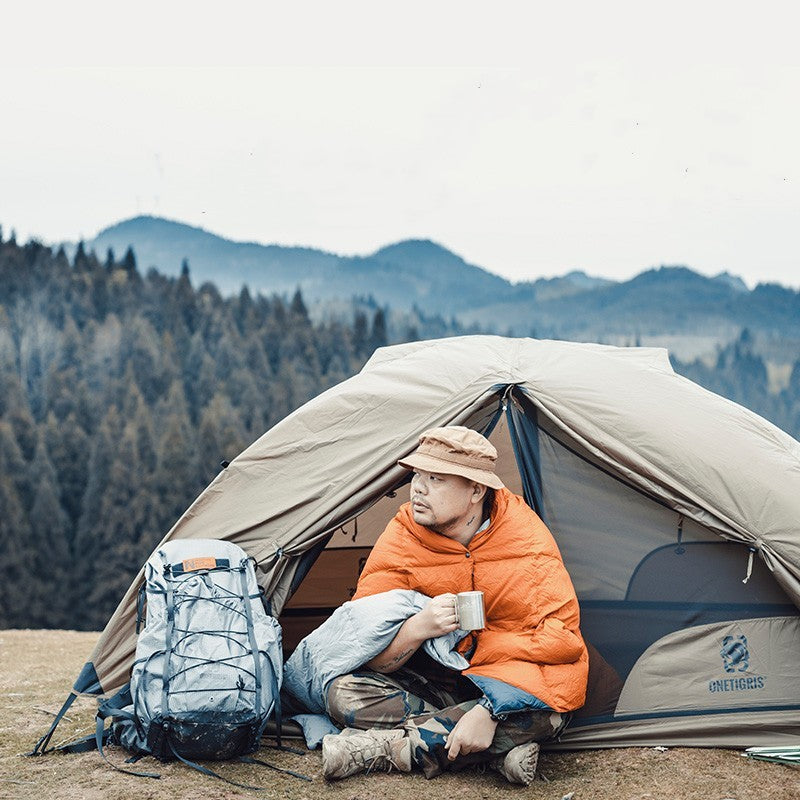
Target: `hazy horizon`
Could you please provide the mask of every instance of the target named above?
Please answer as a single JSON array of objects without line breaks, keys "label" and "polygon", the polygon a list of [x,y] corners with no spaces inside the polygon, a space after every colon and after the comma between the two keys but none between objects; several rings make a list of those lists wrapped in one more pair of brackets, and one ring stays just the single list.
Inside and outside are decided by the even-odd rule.
[{"label": "hazy horizon", "polygon": [[[354,253],[345,253],[319,248],[312,248],[301,242],[286,244],[282,243],[232,239],[206,227],[189,224],[181,220],[149,214],[141,214],[123,220],[119,220],[104,227],[93,236],[84,239],[49,242],[37,237],[31,237],[51,247],[68,246],[75,247],[81,240],[88,246],[98,235],[119,225],[138,219],[153,219],[191,227],[235,244],[253,244],[266,247],[275,246],[290,248],[311,249],[345,258],[352,257],[367,257],[387,247],[407,242],[429,241],[436,245],[443,247],[452,254],[463,259],[467,263],[510,281],[512,284],[541,279],[546,279],[563,277],[571,272],[581,272],[592,278],[602,278],[623,282],[651,269],[684,267],[707,277],[712,278],[727,274],[734,278],[741,277],[729,272],[706,273],[686,264],[662,264],[645,266],[627,278],[611,278],[607,276],[588,272],[579,268],[549,275],[539,275],[532,279],[526,278],[509,278],[492,269],[490,265],[476,264],[470,262],[461,255],[433,239],[410,238],[387,242],[374,250]],[[797,288],[777,281],[759,281],[763,283],[773,282],[793,289]],[[12,229],[3,229],[5,239],[10,235]],[[101,259],[105,257],[105,253],[99,252],[95,254]],[[122,257],[123,253],[119,252],[117,258]],[[751,290],[756,284],[748,286]],[[20,240],[17,234],[18,244]]]},{"label": "hazy horizon", "polygon": [[223,18],[211,3],[159,5],[146,0],[129,12],[92,0],[47,9],[45,25],[38,7],[17,5],[5,16],[10,32],[0,56],[5,124],[0,127],[0,225],[23,241],[35,237],[47,242],[87,240],[115,222],[146,213],[180,221],[235,241],[310,247],[345,255],[363,255],[405,239],[432,239],[469,262],[516,282],[575,271],[620,280],[661,265],[683,265],[707,276],[729,271],[751,286],[764,281],[800,288],[800,150],[800,112],[796,102],[800,64],[794,37],[800,11],[789,2],[750,5],[700,6],[679,0],[662,10],[627,1],[551,8],[516,2],[489,11],[477,2],[410,3],[393,10],[354,0],[311,8],[235,2]]}]

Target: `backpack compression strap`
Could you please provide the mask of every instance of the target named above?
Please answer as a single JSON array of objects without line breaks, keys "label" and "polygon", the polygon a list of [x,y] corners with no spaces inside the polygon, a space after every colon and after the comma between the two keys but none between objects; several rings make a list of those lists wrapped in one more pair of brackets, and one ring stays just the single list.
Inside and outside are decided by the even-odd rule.
[{"label": "backpack compression strap", "polygon": [[[240,571],[242,590],[242,598],[247,621],[248,635],[254,662],[254,669],[256,692],[256,713],[260,716],[261,708],[261,684],[262,680],[258,644],[255,638],[251,601],[253,597],[248,591],[246,566],[247,558],[241,562]],[[271,677],[274,713],[276,724],[276,741],[278,749],[284,749],[281,742],[282,732],[282,716],[280,694],[280,690],[275,669],[271,668]],[[268,716],[270,709],[265,709],[264,720],[256,739],[260,740],[268,721]]]},{"label": "backpack compression strap", "polygon": [[[262,678],[259,648],[255,635],[250,597],[247,582],[246,559],[243,559],[239,567],[242,593],[242,601],[247,623],[247,634],[253,660],[253,669],[255,684],[255,713],[258,718],[262,715],[262,698],[261,694]],[[269,709],[263,709],[265,717]]]},{"label": "backpack compression strap", "polygon": [[[240,756],[239,761],[243,763],[258,765],[267,767],[273,770],[275,770],[309,782],[313,782],[310,777],[289,769],[281,768],[262,760],[247,756]],[[301,751],[290,748],[291,751],[302,755],[306,755]]]},{"label": "backpack compression strap", "polygon": [[139,772],[121,768],[109,761],[103,749],[103,743],[108,739],[108,731],[105,730],[105,719],[109,716],[121,717],[130,719],[136,721],[133,714],[120,708],[113,704],[114,697],[112,700],[100,706],[97,713],[96,718],[95,744],[98,751],[102,757],[111,767],[120,772],[140,777],[144,777],[158,779],[161,777],[159,773]]},{"label": "backpack compression strap", "polygon": [[172,652],[175,620],[174,589],[171,566],[161,553],[165,568],[164,573],[167,584],[165,601],[167,622],[165,630],[164,653],[164,662],[162,676],[162,685],[160,715],[160,719],[167,719],[169,715],[169,683],[172,677],[170,673],[170,659]]},{"label": "backpack compression strap", "polygon": [[[190,767],[206,775],[216,778],[234,786],[250,790],[261,791],[271,787],[261,787],[240,783],[224,777],[211,769],[191,761],[180,755],[169,740],[167,739],[170,750],[176,759]],[[242,756],[238,759],[241,763],[261,765],[280,772],[311,782],[311,778],[288,769],[281,768],[260,760]]]}]

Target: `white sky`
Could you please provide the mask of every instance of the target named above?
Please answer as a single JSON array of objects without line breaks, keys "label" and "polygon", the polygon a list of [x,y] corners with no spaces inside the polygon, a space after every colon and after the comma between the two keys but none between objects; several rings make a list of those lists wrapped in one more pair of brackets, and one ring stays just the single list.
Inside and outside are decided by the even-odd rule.
[{"label": "white sky", "polygon": [[344,254],[364,254],[404,238],[432,238],[477,265],[519,281],[581,268],[592,274],[624,279],[659,264],[684,264],[710,275],[727,269],[751,284],[769,280],[800,287],[800,12],[796,3],[610,2],[535,3],[417,2],[166,2],[13,3],[3,9],[0,66],[0,224],[23,240],[34,235],[48,242],[94,236],[101,228],[136,214],[151,213],[193,224],[233,239],[312,246]]}]

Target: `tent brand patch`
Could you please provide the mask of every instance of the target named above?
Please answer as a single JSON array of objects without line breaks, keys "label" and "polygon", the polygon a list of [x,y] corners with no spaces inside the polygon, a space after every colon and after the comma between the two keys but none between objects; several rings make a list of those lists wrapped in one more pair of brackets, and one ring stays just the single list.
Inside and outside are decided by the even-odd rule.
[{"label": "tent brand patch", "polygon": [[724,637],[720,654],[723,660],[723,664],[725,671],[729,673],[736,672],[744,672],[748,670],[750,657],[747,645],[747,640],[744,635],[736,636],[729,635]]},{"label": "tent brand patch", "polygon": [[[725,672],[729,673],[744,672],[749,669],[750,657],[746,636],[742,635],[734,636],[728,635],[723,638],[720,654]],[[719,679],[709,681],[708,688],[710,693],[747,691],[763,689],[766,683],[765,677],[760,675],[752,676]]]},{"label": "tent brand patch", "polygon": [[709,681],[709,692],[715,693],[718,692],[743,691],[761,689],[765,688],[766,680],[764,676],[751,676],[726,679],[713,680]]}]

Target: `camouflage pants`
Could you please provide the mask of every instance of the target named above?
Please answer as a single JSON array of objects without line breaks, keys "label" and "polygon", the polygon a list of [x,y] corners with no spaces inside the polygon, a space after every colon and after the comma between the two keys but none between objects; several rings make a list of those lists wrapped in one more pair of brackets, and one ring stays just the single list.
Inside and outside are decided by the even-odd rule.
[{"label": "camouflage pants", "polygon": [[338,725],[362,729],[403,727],[411,741],[413,765],[420,769],[428,779],[448,770],[459,770],[471,765],[487,762],[521,744],[552,739],[560,733],[566,722],[566,716],[550,711],[525,711],[511,714],[497,726],[493,741],[488,750],[457,757],[453,762],[449,761],[444,746],[447,736],[464,714],[476,705],[480,692],[473,686],[471,691],[462,685],[447,690],[429,681],[422,675],[404,667],[388,675],[365,669],[336,678],[329,688],[327,698],[327,713]]}]

